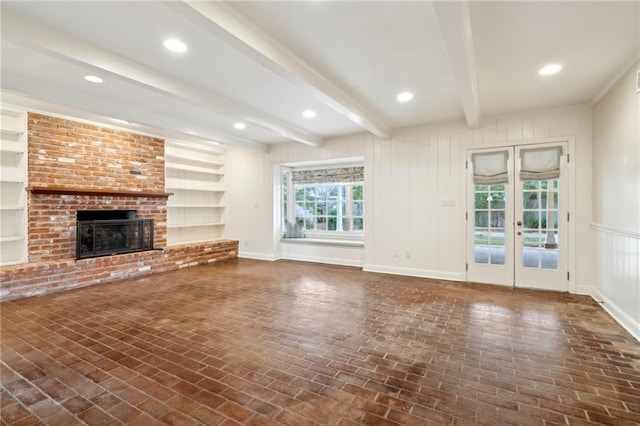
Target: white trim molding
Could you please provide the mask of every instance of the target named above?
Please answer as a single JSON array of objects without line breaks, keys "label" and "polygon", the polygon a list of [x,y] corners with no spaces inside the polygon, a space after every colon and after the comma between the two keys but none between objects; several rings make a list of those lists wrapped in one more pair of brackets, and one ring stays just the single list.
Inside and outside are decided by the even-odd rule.
[{"label": "white trim molding", "polygon": [[280,256],[272,254],[264,253],[248,252],[240,250],[239,249],[238,258],[254,259],[257,260],[271,261],[275,261],[280,260]]},{"label": "white trim molding", "polygon": [[601,88],[591,100],[590,105],[593,106],[605,95],[609,92],[614,85],[640,60],[640,52],[636,52],[612,78]]},{"label": "white trim molding", "polygon": [[597,266],[596,281],[590,293],[593,298],[624,328],[640,342],[640,273],[639,267],[640,236],[638,232],[597,224],[592,224],[595,236],[595,243],[597,252],[595,260]]},{"label": "white trim molding", "polygon": [[407,276],[423,278],[427,278],[440,280],[455,281],[462,283],[466,282],[466,273],[459,273],[427,270],[419,269],[388,266],[381,265],[365,264],[362,270],[366,272],[382,273],[386,274]]},{"label": "white trim molding", "polygon": [[595,223],[590,224],[594,230],[615,234],[623,236],[635,238],[640,239],[640,230],[631,230],[614,227],[609,226]]},{"label": "white trim molding", "polygon": [[601,305],[606,312],[627,331],[640,343],[640,323],[637,322],[630,316],[622,310],[596,288],[591,288],[591,296],[597,303]]}]

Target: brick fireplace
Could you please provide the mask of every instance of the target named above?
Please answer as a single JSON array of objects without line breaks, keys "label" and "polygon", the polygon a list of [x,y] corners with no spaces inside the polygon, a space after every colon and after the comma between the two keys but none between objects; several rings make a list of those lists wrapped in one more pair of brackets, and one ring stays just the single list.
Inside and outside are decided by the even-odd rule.
[{"label": "brick fireplace", "polygon": [[76,246],[76,259],[113,255],[154,249],[153,240],[154,223],[153,219],[136,219],[137,210],[99,210],[78,210],[76,225],[77,230],[75,242]]},{"label": "brick fireplace", "polygon": [[[167,247],[166,210],[167,199],[171,194],[165,192],[164,155],[164,140],[62,119],[30,113],[28,121],[29,138],[28,143],[28,264],[3,267],[1,272],[0,299],[10,299],[49,292],[61,289],[105,282],[226,259],[237,256],[237,241],[224,240]],[[76,260],[76,230],[77,212],[86,210],[135,210],[137,218],[154,220],[154,246],[163,250],[147,251],[94,258]]]}]

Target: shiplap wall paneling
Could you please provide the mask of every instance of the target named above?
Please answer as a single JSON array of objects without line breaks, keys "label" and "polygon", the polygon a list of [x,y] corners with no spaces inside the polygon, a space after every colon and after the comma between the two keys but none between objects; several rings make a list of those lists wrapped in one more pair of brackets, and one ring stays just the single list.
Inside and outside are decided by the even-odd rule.
[{"label": "shiplap wall paneling", "polygon": [[640,235],[622,233],[617,230],[595,225],[597,258],[597,277],[599,285],[594,294],[597,300],[603,302],[603,306],[640,341]]},{"label": "shiplap wall paneling", "polygon": [[274,174],[271,169],[270,154],[246,149],[231,149],[227,152],[226,199],[226,237],[239,240],[239,252],[241,256],[272,260],[275,256],[275,249],[273,241],[274,227],[274,216],[272,212],[274,201]]},{"label": "shiplap wall paneling", "polygon": [[[265,258],[277,258],[279,254],[278,238],[273,233],[275,208],[260,210],[265,216],[252,216],[249,198],[244,196],[255,191],[273,194],[274,166],[285,163],[364,156],[365,168],[366,227],[364,261],[364,270],[449,279],[465,281],[466,237],[464,214],[466,210],[466,177],[464,163],[467,149],[539,141],[543,138],[571,137],[575,139],[577,165],[576,172],[582,182],[575,196],[577,231],[572,234],[576,279],[588,287],[592,281],[593,267],[589,253],[592,234],[583,230],[590,225],[590,163],[591,159],[590,108],[584,105],[485,117],[481,129],[469,130],[463,121],[435,124],[395,130],[393,136],[386,140],[362,134],[333,138],[324,142],[320,148],[293,143],[278,144],[271,147],[270,154],[239,151],[228,159],[229,173],[247,174],[228,184],[228,203],[233,199],[235,213],[229,215],[227,228],[230,238],[247,239],[254,252]],[[455,206],[442,206],[442,199],[454,199]],[[251,178],[257,169],[261,169],[260,178]],[[257,232],[248,232],[254,226]]]}]

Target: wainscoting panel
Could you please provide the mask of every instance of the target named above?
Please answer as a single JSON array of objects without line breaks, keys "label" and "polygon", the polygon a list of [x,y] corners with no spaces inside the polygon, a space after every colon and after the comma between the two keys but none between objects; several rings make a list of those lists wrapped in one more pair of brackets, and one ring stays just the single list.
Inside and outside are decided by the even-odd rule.
[{"label": "wainscoting panel", "polygon": [[640,234],[636,232],[626,231],[600,225],[593,225],[595,236],[595,245],[597,253],[597,282],[592,296],[600,302],[607,311],[637,339],[640,340]]}]

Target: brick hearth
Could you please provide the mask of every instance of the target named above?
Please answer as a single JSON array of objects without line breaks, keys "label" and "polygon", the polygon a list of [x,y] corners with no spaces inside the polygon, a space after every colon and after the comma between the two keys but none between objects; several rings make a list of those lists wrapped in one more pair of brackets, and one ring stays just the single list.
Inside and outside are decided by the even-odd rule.
[{"label": "brick hearth", "polygon": [[[11,299],[86,285],[101,283],[226,259],[237,256],[237,241],[223,240],[167,247],[166,206],[169,194],[165,193],[164,162],[164,140],[112,130],[82,123],[36,114],[29,114],[28,126],[29,134],[28,162],[29,186],[28,263],[3,267],[1,272],[0,299]],[[138,218],[154,219],[154,246],[160,250],[138,253],[117,255],[94,259],[75,260],[75,244],[77,211],[99,209],[122,210],[136,210]]]}]

